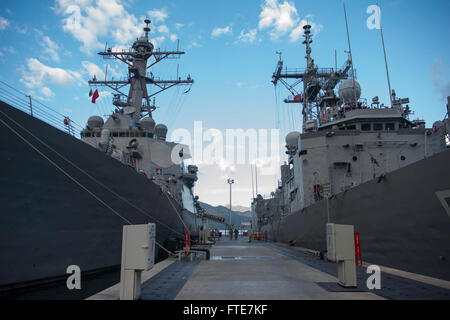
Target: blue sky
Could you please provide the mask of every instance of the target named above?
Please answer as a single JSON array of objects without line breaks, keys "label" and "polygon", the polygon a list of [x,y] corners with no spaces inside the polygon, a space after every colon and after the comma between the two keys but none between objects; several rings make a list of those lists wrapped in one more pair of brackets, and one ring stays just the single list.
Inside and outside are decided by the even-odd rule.
[{"label": "blue sky", "polygon": [[[274,52],[281,51],[287,67],[305,67],[303,38],[294,32],[306,19],[313,27],[312,55],[319,67],[334,67],[334,50],[337,50],[338,67],[345,63],[347,46],[342,1],[327,0],[317,1],[252,0],[244,1],[188,1],[100,0],[16,1],[2,0],[0,4],[0,80],[43,100],[47,104],[84,126],[91,114],[106,114],[111,109],[110,96],[102,96],[94,106],[88,99],[89,86],[87,82],[95,73],[98,78],[105,69],[105,63],[110,65],[108,75],[116,78],[126,74],[126,68],[119,64],[104,60],[96,54],[104,48],[106,41],[111,47],[129,46],[142,29],[144,16],[152,19],[152,32],[150,36],[161,49],[175,49],[179,38],[181,49],[188,53],[179,60],[171,60],[158,66],[153,73],[166,78],[175,78],[178,63],[181,75],[190,74],[196,82],[188,94],[183,94],[184,89],[172,89],[157,97],[157,104],[161,107],[154,115],[155,121],[167,124],[170,131],[176,128],[192,129],[195,120],[203,120],[203,127],[223,130],[230,128],[280,128],[283,134],[293,129],[300,130],[301,121],[288,120],[288,116],[300,116],[299,110],[276,102],[275,92],[271,79],[278,57]],[[392,87],[400,97],[409,97],[415,114],[412,118],[424,118],[428,126],[445,115],[445,96],[450,94],[449,1],[385,0],[380,3]],[[370,100],[375,95],[388,104],[388,91],[379,31],[366,28],[367,7],[377,2],[364,0],[352,1],[346,0],[354,64],[362,90],[362,96]],[[233,176],[236,181],[234,197],[237,204],[249,206],[251,194],[250,167],[217,167],[204,168],[196,191],[204,201],[214,204],[228,203],[228,187],[225,176]],[[260,193],[268,193],[275,188],[276,176],[260,176]],[[280,101],[287,93],[279,88],[277,97]]]}]

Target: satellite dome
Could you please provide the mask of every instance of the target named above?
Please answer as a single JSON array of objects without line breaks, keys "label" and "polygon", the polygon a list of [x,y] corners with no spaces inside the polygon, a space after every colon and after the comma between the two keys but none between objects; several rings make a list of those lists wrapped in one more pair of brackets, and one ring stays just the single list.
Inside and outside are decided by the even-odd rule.
[{"label": "satellite dome", "polygon": [[146,117],[140,121],[141,127],[143,129],[148,132],[153,133],[155,128],[155,121],[150,117]]},{"label": "satellite dome", "polygon": [[298,139],[300,135],[300,133],[296,131],[288,133],[285,139],[287,146],[297,147],[298,141]]},{"label": "satellite dome", "polygon": [[163,124],[157,124],[155,128],[155,133],[158,138],[158,139],[162,140],[166,140],[167,133],[168,131],[167,127]]},{"label": "satellite dome", "polygon": [[93,115],[95,116],[91,116],[88,120],[88,127],[92,129],[95,128],[99,128],[103,127],[104,121],[102,117]]},{"label": "satellite dome", "polygon": [[350,79],[347,79],[342,82],[339,88],[339,96],[343,102],[344,104],[348,104],[353,103],[361,97],[361,88],[358,82]]}]

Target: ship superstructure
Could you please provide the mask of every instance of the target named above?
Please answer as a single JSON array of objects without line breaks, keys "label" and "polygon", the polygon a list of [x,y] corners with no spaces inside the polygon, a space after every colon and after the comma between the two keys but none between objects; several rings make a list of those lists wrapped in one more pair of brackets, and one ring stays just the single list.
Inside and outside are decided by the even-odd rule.
[{"label": "ship superstructure", "polygon": [[[325,223],[330,222],[353,224],[368,248],[365,254],[382,262],[388,257],[387,262],[408,269],[407,260],[417,270],[430,274],[450,277],[448,266],[431,267],[424,254],[416,254],[414,259],[408,260],[412,256],[407,252],[399,252],[388,242],[397,241],[404,234],[402,241],[407,241],[409,232],[420,239],[409,238],[411,244],[415,243],[417,248],[445,256],[450,248],[445,246],[424,249],[419,242],[428,237],[429,244],[450,237],[450,211],[445,204],[450,198],[450,174],[448,166],[431,168],[431,160],[440,165],[449,154],[448,143],[450,128],[447,104],[447,117],[442,121],[436,121],[431,128],[426,128],[424,121],[410,119],[412,112],[409,106],[409,98],[398,98],[394,90],[390,91],[392,105],[381,104],[379,97],[373,97],[370,104],[361,97],[361,87],[356,80],[350,49],[349,57],[342,68],[318,68],[311,55],[311,25],[304,25],[304,43],[306,47],[306,69],[284,69],[281,55],[271,80],[275,84],[282,83],[292,94],[283,102],[301,104],[303,120],[302,132],[291,132],[286,137],[286,152],[288,159],[281,167],[281,179],[277,189],[268,197],[257,195],[252,204],[253,228],[260,231],[268,231],[271,238],[278,241],[290,242],[316,250],[325,250]],[[410,175],[410,167],[414,164],[420,167],[426,175],[422,186],[411,183],[412,176],[406,176],[399,186],[394,176]],[[421,230],[417,224],[406,231],[402,224],[411,225],[415,220],[419,224],[427,224],[427,230]],[[409,216],[407,220],[399,219],[399,215]],[[386,241],[381,247],[375,241]],[[431,209],[436,216],[427,215]],[[359,193],[362,198],[354,201]],[[435,175],[436,170],[441,172],[440,176]],[[449,194],[446,201],[443,194]],[[410,198],[414,194],[419,196]]]},{"label": "ship superstructure", "polygon": [[[281,183],[277,193],[282,197],[281,214],[288,214],[319,201],[325,197],[329,197],[398,169],[442,151],[446,149],[446,124],[442,121],[437,121],[431,129],[425,129],[425,121],[410,121],[409,98],[398,99],[394,90],[392,90],[393,106],[381,104],[378,97],[373,98],[371,104],[361,97],[361,88],[358,82],[352,78],[352,61],[350,57],[341,69],[329,68],[318,69],[311,56],[311,46],[312,38],[310,25],[304,25],[304,32],[307,68],[303,69],[283,69],[283,60],[279,60],[272,78],[275,85],[280,82],[288,88],[293,95],[285,100],[286,103],[296,103],[302,105],[303,123],[303,132],[291,132],[286,137],[286,152],[289,160],[281,166]],[[300,84],[304,85],[302,91],[296,89]],[[294,79],[295,83],[289,84],[287,79]]]},{"label": "ship superstructure", "polygon": [[[106,58],[113,58],[126,64],[128,68],[128,77],[123,80],[99,80],[95,77],[88,83],[93,87],[106,86],[114,91],[113,103],[115,109],[105,122],[101,116],[90,116],[86,128],[81,133],[82,140],[105,153],[131,167],[157,184],[188,211],[192,214],[196,214],[193,191],[194,184],[197,179],[198,168],[194,165],[185,166],[183,161],[190,158],[189,146],[167,141],[168,128],[163,124],[156,124],[152,114],[156,109],[154,96],[174,86],[191,86],[195,81],[188,75],[186,79],[164,80],[154,76],[150,69],[160,62],[168,58],[183,55],[183,51],[164,51],[156,50],[148,38],[150,20],[146,20],[145,35],[138,38],[129,50],[115,51],[109,48],[98,54]],[[129,90],[127,94],[122,90],[129,85]],[[154,90],[149,91],[148,85]]]}]

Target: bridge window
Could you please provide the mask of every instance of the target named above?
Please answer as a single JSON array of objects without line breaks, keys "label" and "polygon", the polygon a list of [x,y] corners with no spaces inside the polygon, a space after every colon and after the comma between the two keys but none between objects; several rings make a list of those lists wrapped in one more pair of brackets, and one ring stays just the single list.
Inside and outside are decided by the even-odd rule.
[{"label": "bridge window", "polygon": [[361,130],[364,131],[371,131],[371,124],[369,123],[364,123],[362,124],[361,125]]},{"label": "bridge window", "polygon": [[375,123],[373,126],[373,130],[375,131],[379,131],[383,130],[383,124],[381,123]]},{"label": "bridge window", "polygon": [[391,130],[395,130],[395,123],[386,123],[385,126],[385,130],[387,131]]}]

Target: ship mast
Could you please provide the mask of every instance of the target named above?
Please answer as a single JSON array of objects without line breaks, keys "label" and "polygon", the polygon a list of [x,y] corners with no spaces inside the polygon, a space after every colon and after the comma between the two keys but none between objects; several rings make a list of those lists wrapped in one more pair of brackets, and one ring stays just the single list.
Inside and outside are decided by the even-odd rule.
[{"label": "ship mast", "polygon": [[[339,101],[334,92],[334,88],[340,81],[349,77],[349,72],[352,67],[351,57],[347,60],[345,64],[341,69],[333,68],[318,68],[315,64],[311,56],[311,44],[312,42],[311,25],[307,24],[303,26],[304,34],[303,32],[304,41],[302,42],[306,47],[306,58],[307,67],[304,69],[297,68],[293,69],[283,68],[283,62],[280,57],[275,71],[272,77],[272,83],[276,86],[280,81],[288,90],[293,96],[283,101],[286,103],[300,103],[303,105],[302,112],[304,129],[306,123],[312,120],[316,121],[320,125],[328,121],[327,110],[331,108],[337,114],[337,105]],[[303,88],[302,92],[297,88],[303,81]],[[295,79],[294,83],[289,83],[287,79]]]},{"label": "ship mast", "polygon": [[[142,116],[142,112],[147,111],[149,116],[152,117],[152,112],[156,109],[155,105],[151,105],[150,98],[174,86],[181,85],[192,85],[195,81],[188,75],[186,79],[178,78],[174,80],[163,80],[154,77],[152,73],[146,73],[149,69],[166,58],[177,57],[186,53],[178,50],[174,51],[154,51],[154,47],[148,38],[150,20],[144,20],[146,26],[144,29],[145,35],[137,39],[129,50],[118,51],[114,51],[110,48],[106,49],[98,54],[107,59],[116,59],[128,65],[128,75],[127,79],[117,80],[101,81],[97,80],[94,75],[93,80],[89,81],[89,85],[98,86],[106,86],[118,93],[114,95],[113,103],[117,108],[122,108],[125,114],[129,114],[137,123]],[[128,85],[130,85],[128,94],[123,93],[121,90]],[[147,85],[154,85],[155,91],[147,91]],[[147,64],[152,57],[155,60]]]}]

